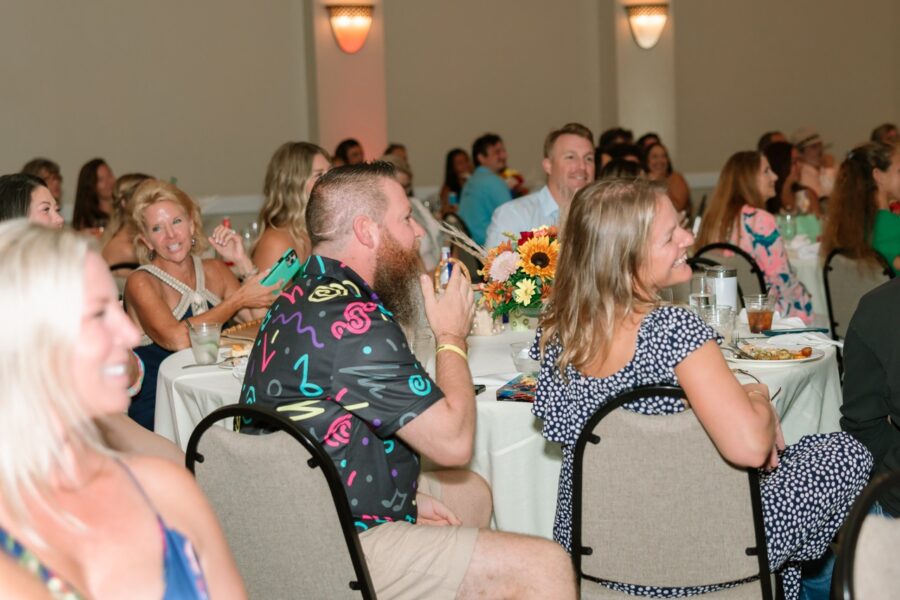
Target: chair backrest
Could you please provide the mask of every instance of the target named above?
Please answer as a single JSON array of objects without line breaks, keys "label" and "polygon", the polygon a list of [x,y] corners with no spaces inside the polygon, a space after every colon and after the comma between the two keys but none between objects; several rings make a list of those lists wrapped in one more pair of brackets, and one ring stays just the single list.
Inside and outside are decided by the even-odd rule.
[{"label": "chair backrest", "polygon": [[873,505],[885,492],[892,491],[895,496],[900,496],[900,470],[889,473],[884,473],[874,478],[856,501],[846,522],[835,568],[835,577],[840,598],[844,600],[872,600],[897,597],[900,578],[900,521],[869,513]]},{"label": "chair backrest", "polygon": [[736,269],[738,282],[741,291],[740,295],[747,294],[766,294],[767,290],[764,274],[752,256],[741,248],[732,244],[723,242],[705,245],[695,253],[694,258],[702,257],[713,260],[719,264]]},{"label": "chair backrest", "polygon": [[[244,405],[232,405],[217,409],[199,423],[192,434],[186,450],[186,463],[217,514],[251,598],[270,599],[307,597],[312,598],[375,598],[372,586],[341,480],[330,458],[309,434],[297,428],[284,416],[267,409]],[[241,434],[215,424],[219,421],[235,417],[275,431],[264,435]]]},{"label": "chair backrest", "polygon": [[663,587],[684,587],[723,583],[758,575],[761,579],[748,590],[769,600],[772,596],[757,470],[739,469],[725,462],[690,409],[677,415],[647,416],[620,408],[624,404],[643,398],[666,397],[685,398],[683,389],[674,386],[638,388],[621,395],[604,405],[588,422],[575,447],[573,483],[573,516],[572,557],[583,586],[590,580],[602,579],[632,584]]},{"label": "chair backrest", "polygon": [[141,264],[137,263],[122,262],[111,265],[109,268],[117,287],[119,299],[123,299],[124,290],[126,281],[129,274],[138,268]]},{"label": "chair backrest", "polygon": [[[463,262],[468,269],[473,282],[481,282],[481,278],[476,271],[482,268],[483,264],[480,259],[461,248],[454,246],[454,256]],[[444,223],[457,229],[468,237],[471,237],[469,229],[463,220],[456,213],[447,213],[442,219]]]},{"label": "chair backrest", "polygon": [[830,324],[833,339],[838,340],[844,335],[860,299],[869,291],[894,277],[893,271],[883,257],[876,254],[876,262],[851,258],[844,249],[834,249],[828,255],[823,267],[823,279]]}]

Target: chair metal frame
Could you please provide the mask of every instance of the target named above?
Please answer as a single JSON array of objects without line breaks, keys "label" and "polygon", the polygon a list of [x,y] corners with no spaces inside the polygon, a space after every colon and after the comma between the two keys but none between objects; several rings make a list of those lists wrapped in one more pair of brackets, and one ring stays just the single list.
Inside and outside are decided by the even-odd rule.
[{"label": "chair metal frame", "polygon": [[832,587],[832,594],[836,588],[838,592],[837,597],[843,600],[854,600],[854,568],[857,547],[863,524],[867,517],[870,509],[882,493],[895,487],[900,487],[900,470],[888,473],[882,473],[874,477],[857,499],[844,525],[843,536],[841,543],[841,549],[836,560],[834,577],[837,582],[837,588]]},{"label": "chair metal frame", "polygon": [[693,258],[701,258],[707,252],[718,250],[722,250],[731,252],[741,257],[748,263],[750,270],[756,277],[761,294],[766,294],[768,289],[766,283],[764,274],[752,255],[751,255],[736,245],[724,242],[718,242],[704,246],[695,252]]},{"label": "chair metal frame", "polygon": [[[597,578],[582,572],[582,556],[593,554],[593,549],[582,545],[582,514],[584,507],[582,495],[583,485],[583,463],[584,451],[587,444],[601,444],[601,438],[593,432],[598,423],[609,414],[626,404],[644,398],[659,396],[684,399],[688,396],[680,386],[662,385],[640,387],[624,393],[612,399],[595,412],[587,422],[574,448],[572,499],[572,559],[575,572],[579,582],[583,579],[598,582]],[[753,517],[756,546],[744,549],[748,556],[756,555],[759,568],[759,581],[763,600],[773,600],[774,596],[771,586],[771,573],[768,566],[768,557],[762,508],[759,473],[755,468],[745,468],[748,476],[749,494]]]},{"label": "chair metal frame", "polygon": [[[837,332],[837,326],[841,324],[835,320],[831,291],[831,287],[829,273],[835,269],[832,266],[832,261],[836,256],[841,255],[849,259],[854,259],[849,254],[846,249],[840,248],[835,248],[827,255],[823,268],[823,281],[828,313],[829,324],[832,339],[838,341],[840,337]],[[875,255],[877,261],[882,270],[882,274],[886,276],[888,281],[895,276],[887,260],[881,255],[876,252]]]},{"label": "chair metal frame", "polygon": [[[357,579],[349,582],[350,589],[359,592],[364,600],[375,600],[376,596],[369,572],[354,524],[353,516],[339,475],[331,459],[322,448],[318,441],[305,431],[297,428],[288,418],[270,409],[252,405],[234,404],[218,408],[200,421],[194,429],[190,437],[185,454],[186,468],[195,475],[195,463],[203,463],[204,457],[198,450],[198,446],[204,433],[223,419],[254,419],[254,425],[262,425],[273,432],[282,431],[294,438],[313,457],[306,461],[306,466],[311,469],[320,468],[327,482],[340,523],[346,544]],[[243,435],[235,431],[234,435]]]}]

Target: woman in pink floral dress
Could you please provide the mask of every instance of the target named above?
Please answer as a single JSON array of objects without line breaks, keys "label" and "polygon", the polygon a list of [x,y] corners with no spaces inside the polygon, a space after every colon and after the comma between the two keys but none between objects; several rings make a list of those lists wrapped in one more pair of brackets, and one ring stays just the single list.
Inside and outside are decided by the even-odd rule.
[{"label": "woman in pink floral dress", "polygon": [[726,162],[703,219],[695,247],[700,248],[708,244],[726,241],[736,245],[751,254],[763,272],[768,290],[776,299],[777,310],[784,316],[797,316],[806,323],[812,322],[812,306],[810,294],[805,287],[796,277],[790,265],[782,238],[773,215],[765,210],[765,200],[775,195],[775,182],[778,176],[773,173],[765,156],[755,151],[743,151],[735,154]]}]

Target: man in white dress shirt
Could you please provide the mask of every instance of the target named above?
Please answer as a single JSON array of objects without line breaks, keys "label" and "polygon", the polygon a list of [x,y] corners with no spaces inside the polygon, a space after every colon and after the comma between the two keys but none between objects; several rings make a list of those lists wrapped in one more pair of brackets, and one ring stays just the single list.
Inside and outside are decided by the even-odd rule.
[{"label": "man in white dress shirt", "polygon": [[542,166],[547,176],[547,184],[536,192],[501,205],[494,211],[486,236],[486,246],[490,248],[505,240],[503,233],[509,232],[517,237],[520,232],[546,225],[557,225],[563,221],[572,199],[577,191],[595,179],[593,134],[588,128],[578,123],[569,123],[549,133],[545,140]]}]

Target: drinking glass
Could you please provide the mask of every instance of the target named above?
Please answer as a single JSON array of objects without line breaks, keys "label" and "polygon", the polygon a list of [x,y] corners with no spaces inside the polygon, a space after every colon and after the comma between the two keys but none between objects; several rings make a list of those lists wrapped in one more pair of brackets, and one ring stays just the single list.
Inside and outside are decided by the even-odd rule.
[{"label": "drinking glass", "polygon": [[689,296],[689,306],[695,313],[699,314],[702,307],[715,305],[714,281],[701,273],[693,274],[691,282],[691,292]]},{"label": "drinking glass", "polygon": [[797,230],[796,218],[789,212],[782,215],[782,221],[781,232],[786,241],[790,241],[796,236]]},{"label": "drinking glass", "polygon": [[533,342],[519,342],[510,344],[510,353],[514,364],[517,371],[524,374],[536,374],[540,368],[540,363],[530,358],[529,352]]},{"label": "drinking glass", "polygon": [[715,329],[724,339],[725,345],[732,345],[735,323],[736,313],[733,307],[726,305],[713,305],[701,308],[700,315],[703,321]]},{"label": "drinking glass", "polygon": [[743,295],[744,305],[747,311],[748,325],[751,333],[761,333],[762,331],[771,329],[775,302],[773,297],[765,294]]},{"label": "drinking glass", "polygon": [[221,329],[221,324],[217,323],[200,323],[189,327],[189,335],[192,350],[196,364],[207,365],[216,363],[218,358],[218,352]]}]

